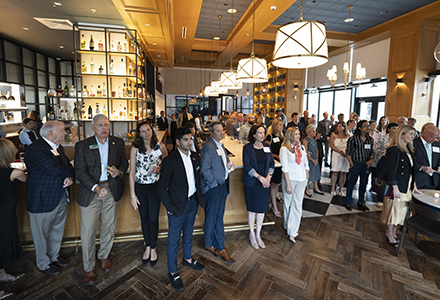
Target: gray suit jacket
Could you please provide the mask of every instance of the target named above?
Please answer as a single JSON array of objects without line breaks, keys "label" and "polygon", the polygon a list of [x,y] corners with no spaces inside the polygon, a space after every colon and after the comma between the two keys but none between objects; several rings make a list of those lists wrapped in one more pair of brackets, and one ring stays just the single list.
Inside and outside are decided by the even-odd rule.
[{"label": "gray suit jacket", "polygon": [[[101,164],[98,145],[95,136],[90,137],[75,144],[75,161],[74,159],[75,175],[80,183],[77,201],[80,206],[87,207],[91,202],[95,194],[91,189],[95,184],[99,184],[99,180],[101,175]],[[109,138],[108,166],[114,166],[122,172],[121,176],[114,178],[108,175],[108,179],[110,190],[115,201],[119,201],[123,195],[124,185],[122,176],[126,171],[128,167],[128,162],[125,156],[125,144],[122,139],[111,136]]]},{"label": "gray suit jacket", "polygon": [[[217,152],[218,148],[216,144],[212,138],[210,138],[203,147],[201,151],[201,173],[202,177],[201,184],[202,194],[205,194],[210,189],[214,189],[217,185],[225,184],[225,168],[222,157]],[[225,148],[223,145],[223,150],[227,153]],[[226,157],[228,164],[230,160]],[[229,193],[229,184],[228,186],[228,195]]]}]

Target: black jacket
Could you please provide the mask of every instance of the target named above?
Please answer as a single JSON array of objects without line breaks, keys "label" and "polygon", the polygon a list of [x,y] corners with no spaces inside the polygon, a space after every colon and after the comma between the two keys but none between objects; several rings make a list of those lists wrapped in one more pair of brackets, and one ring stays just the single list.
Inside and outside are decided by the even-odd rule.
[{"label": "black jacket", "polygon": [[[420,170],[422,166],[429,166],[429,162],[425,147],[420,136],[414,139],[413,143],[415,151],[414,163],[415,175],[415,180],[418,189],[424,188],[425,186],[432,187],[437,185],[438,181],[438,174],[433,174],[433,176],[429,176],[429,175]],[[440,148],[440,143],[434,141],[431,146],[432,154],[432,167],[435,171],[440,165],[440,153],[437,152]],[[426,183],[430,182],[430,184]]]},{"label": "black jacket", "polygon": [[[409,158],[406,152],[402,151],[396,146],[392,146],[387,149],[386,154],[386,161],[385,165],[386,169],[385,176],[385,180],[391,185],[397,185],[401,193],[407,193],[410,176],[413,175],[413,182],[414,180],[414,169],[410,162]],[[411,188],[412,190],[413,183],[411,183]],[[415,158],[412,156],[413,162]]]}]

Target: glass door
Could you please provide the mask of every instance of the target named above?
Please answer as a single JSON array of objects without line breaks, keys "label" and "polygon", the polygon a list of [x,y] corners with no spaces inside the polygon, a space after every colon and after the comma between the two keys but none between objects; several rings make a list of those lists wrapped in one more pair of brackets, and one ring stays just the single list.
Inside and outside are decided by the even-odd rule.
[{"label": "glass door", "polygon": [[366,119],[367,120],[377,120],[384,115],[385,107],[385,96],[378,97],[372,97],[364,98],[356,97],[355,102],[356,111],[359,114],[360,120]]}]

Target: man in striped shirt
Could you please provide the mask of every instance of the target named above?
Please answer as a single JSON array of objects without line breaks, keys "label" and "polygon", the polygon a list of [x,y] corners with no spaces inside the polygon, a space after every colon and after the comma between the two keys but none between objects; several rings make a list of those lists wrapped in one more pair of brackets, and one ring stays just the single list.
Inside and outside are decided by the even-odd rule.
[{"label": "man in striped shirt", "polygon": [[374,152],[373,149],[374,141],[372,137],[370,137],[369,132],[370,126],[368,120],[361,120],[357,125],[354,135],[348,140],[346,152],[347,158],[350,164],[350,169],[347,182],[346,205],[347,210],[351,211],[351,206],[353,189],[360,175],[358,206],[367,211],[370,209],[365,205],[365,197],[366,187],[371,166],[373,162],[373,156]]}]

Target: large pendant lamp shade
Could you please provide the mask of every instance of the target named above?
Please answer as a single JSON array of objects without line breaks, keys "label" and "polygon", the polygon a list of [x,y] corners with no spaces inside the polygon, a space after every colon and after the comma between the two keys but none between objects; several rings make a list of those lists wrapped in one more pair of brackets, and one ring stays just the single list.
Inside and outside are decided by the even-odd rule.
[{"label": "large pendant lamp shade", "polygon": [[284,68],[302,69],[315,67],[323,64],[328,61],[328,51],[325,26],[322,22],[311,20],[303,20],[302,15],[302,0],[301,2],[301,15],[299,21],[289,23],[282,26],[277,31],[273,56],[273,65]]},{"label": "large pendant lamp shade", "polygon": [[226,71],[221,74],[221,77],[220,82],[221,86],[227,89],[242,89],[243,86],[242,83],[243,82],[237,81],[236,76],[237,78],[237,73],[231,70],[232,71]]},{"label": "large pendant lamp shade", "polygon": [[242,59],[239,62],[237,72],[237,80],[242,82],[249,83],[260,83],[268,81],[267,64],[265,59],[256,58],[253,54],[250,58]]},{"label": "large pendant lamp shade", "polygon": [[228,89],[224,87],[221,86],[220,81],[212,81],[211,84],[212,91],[215,93],[224,94],[228,92]]},{"label": "large pendant lamp shade", "polygon": [[219,96],[219,93],[217,93],[213,91],[211,86],[206,86],[204,90],[204,94],[207,96],[211,96],[215,97]]}]

